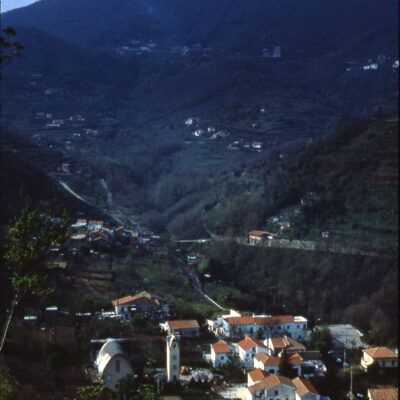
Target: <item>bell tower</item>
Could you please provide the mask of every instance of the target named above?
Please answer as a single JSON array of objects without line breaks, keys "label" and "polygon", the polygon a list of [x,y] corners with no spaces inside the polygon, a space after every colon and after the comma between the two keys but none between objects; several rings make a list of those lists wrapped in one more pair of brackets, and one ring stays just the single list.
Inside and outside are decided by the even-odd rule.
[{"label": "bell tower", "polygon": [[180,351],[179,346],[180,336],[175,334],[169,333],[166,339],[167,348],[166,349],[167,376],[167,381],[169,382],[178,381],[180,377]]}]

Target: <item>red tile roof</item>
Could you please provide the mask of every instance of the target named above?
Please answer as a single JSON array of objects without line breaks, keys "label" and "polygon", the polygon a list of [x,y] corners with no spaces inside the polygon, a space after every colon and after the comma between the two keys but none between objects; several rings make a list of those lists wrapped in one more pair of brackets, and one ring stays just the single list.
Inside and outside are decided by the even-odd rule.
[{"label": "red tile roof", "polygon": [[291,315],[279,315],[281,316],[259,317],[250,316],[232,317],[226,317],[223,319],[231,325],[248,325],[253,324],[258,325],[275,324],[288,323],[294,321],[294,317]]},{"label": "red tile roof", "polygon": [[238,346],[242,348],[244,350],[246,350],[252,347],[259,346],[259,347],[268,348],[259,340],[255,339],[248,336],[246,336],[242,341],[238,342]]},{"label": "red tile roof", "polygon": [[253,394],[257,392],[261,391],[265,389],[269,389],[281,384],[282,384],[295,388],[295,386],[292,381],[288,378],[280,375],[272,375],[268,377],[263,379],[259,382],[255,384],[248,387],[248,390]]},{"label": "red tile roof", "polygon": [[309,381],[300,377],[296,377],[296,378],[292,380],[292,381],[296,387],[296,393],[300,396],[302,396],[310,392],[315,394],[319,394],[319,393]]},{"label": "red tile roof", "polygon": [[114,306],[118,305],[122,305],[129,304],[138,300],[145,298],[153,301],[157,303],[165,301],[160,297],[156,295],[148,293],[149,292],[143,291],[138,294],[134,296],[126,296],[122,298],[111,301]]},{"label": "red tile roof", "polygon": [[390,387],[386,388],[368,389],[368,391],[371,395],[372,400],[398,400],[398,389],[393,387]]},{"label": "red tile roof", "polygon": [[266,366],[275,366],[279,365],[280,359],[279,357],[272,357],[268,355],[265,353],[262,352],[258,354],[253,358],[263,363],[265,367]]},{"label": "red tile roof", "polygon": [[190,329],[199,328],[199,325],[197,321],[195,320],[175,320],[171,321],[167,321],[167,326],[168,324],[169,329]]},{"label": "red tile roof", "polygon": [[371,348],[363,350],[366,354],[375,359],[388,358],[398,358],[398,354],[395,353],[391,350],[386,347],[374,347],[376,348]]},{"label": "red tile roof", "polygon": [[261,237],[266,235],[268,234],[264,231],[254,230],[249,232],[249,235],[254,236]]},{"label": "red tile roof", "polygon": [[257,382],[271,375],[270,374],[268,372],[258,368],[257,368],[248,372],[249,377],[251,378],[253,382]]},{"label": "red tile roof", "polygon": [[229,353],[231,350],[228,345],[224,340],[222,340],[211,345],[212,350],[213,349],[215,353]]},{"label": "red tile roof", "polygon": [[285,336],[283,337],[275,338],[271,338],[270,340],[275,351],[280,352],[278,351],[289,347],[300,347],[305,349],[304,345],[290,338],[290,337]]},{"label": "red tile roof", "polygon": [[288,359],[289,363],[293,365],[301,365],[303,363],[303,359],[300,354],[296,353],[294,354],[292,354]]}]

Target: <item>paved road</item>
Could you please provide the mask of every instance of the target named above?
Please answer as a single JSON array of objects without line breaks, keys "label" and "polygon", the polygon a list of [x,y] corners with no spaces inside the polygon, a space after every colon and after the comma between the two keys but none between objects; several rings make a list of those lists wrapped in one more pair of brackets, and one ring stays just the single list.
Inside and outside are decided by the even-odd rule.
[{"label": "paved road", "polygon": [[180,258],[174,254],[172,256],[177,265],[181,268],[182,272],[187,275],[192,288],[198,297],[204,300],[204,299],[213,305],[222,310],[228,311],[228,310],[217,303],[211,298],[203,292],[200,288],[196,277],[186,263]]}]

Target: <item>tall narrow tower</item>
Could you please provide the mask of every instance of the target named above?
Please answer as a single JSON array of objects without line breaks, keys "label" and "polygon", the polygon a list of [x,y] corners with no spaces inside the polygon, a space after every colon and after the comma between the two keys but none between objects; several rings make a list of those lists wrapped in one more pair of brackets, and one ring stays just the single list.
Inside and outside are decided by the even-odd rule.
[{"label": "tall narrow tower", "polygon": [[166,339],[167,345],[166,351],[167,373],[167,382],[173,382],[174,380],[178,381],[180,377],[180,351],[179,346],[180,336],[175,334],[169,333]]}]

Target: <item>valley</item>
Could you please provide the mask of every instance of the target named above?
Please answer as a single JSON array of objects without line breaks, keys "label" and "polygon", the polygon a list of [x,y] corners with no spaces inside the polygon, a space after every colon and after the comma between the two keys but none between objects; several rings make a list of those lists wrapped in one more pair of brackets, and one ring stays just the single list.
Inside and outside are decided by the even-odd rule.
[{"label": "valley", "polygon": [[[47,248],[44,273],[49,279],[49,294],[22,298],[15,311],[0,359],[0,391],[20,399],[134,400],[164,398],[172,394],[184,399],[251,398],[253,366],[239,346],[254,346],[254,357],[267,352],[275,374],[284,370],[267,340],[288,337],[304,342],[304,365],[298,365],[298,374],[331,400],[355,398],[348,391],[354,371],[354,392],[366,397],[369,386],[398,384],[392,370],[363,369],[361,360],[366,347],[396,349],[398,337],[398,50],[396,2],[330,0],[326,2],[254,1],[244,9],[241,1],[118,0],[110,1],[41,0],[31,6],[1,14],[2,24],[16,28],[15,40],[22,44],[21,57],[2,64],[0,191],[0,255],[6,255],[14,223],[29,196],[32,208],[49,209],[49,200],[68,210],[69,222],[66,239]],[[107,389],[107,379],[98,375],[97,353],[110,338],[121,345],[132,362],[133,381],[123,381],[117,391]],[[198,336],[181,340],[181,385],[165,382],[165,339],[176,333],[166,323],[182,323],[198,330]],[[0,322],[5,322],[14,292],[13,270],[1,267]],[[334,330],[345,326],[358,333],[361,345],[335,342]],[[254,325],[229,332],[231,318],[253,319]],[[295,325],[266,327],[275,322],[292,320],[307,323],[298,339]],[[213,347],[236,354],[220,365],[213,358]],[[142,299],[158,306],[149,310],[135,299]],[[257,318],[264,318],[259,331]]]}]

